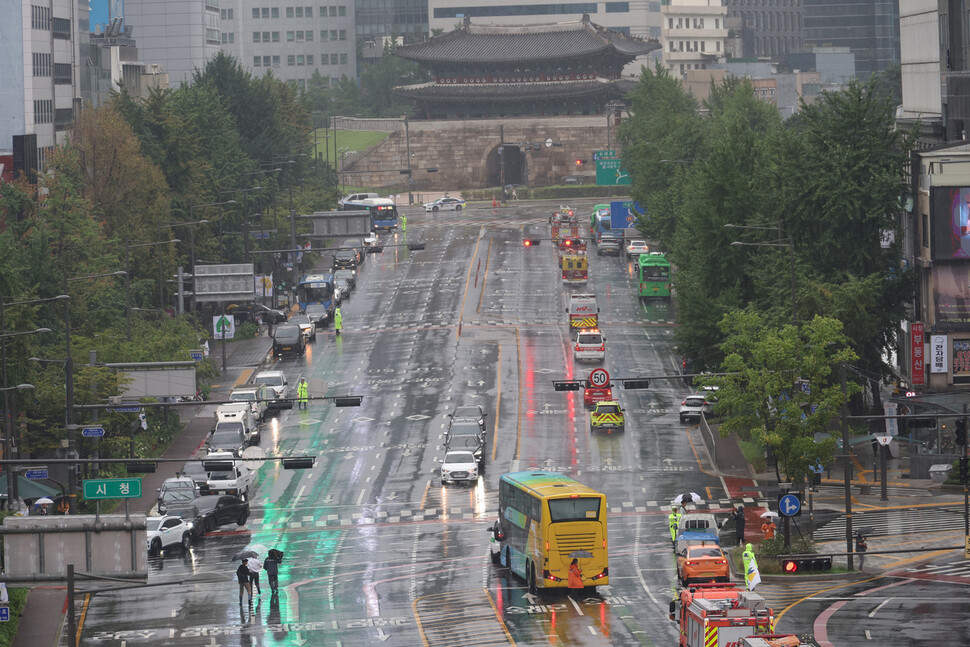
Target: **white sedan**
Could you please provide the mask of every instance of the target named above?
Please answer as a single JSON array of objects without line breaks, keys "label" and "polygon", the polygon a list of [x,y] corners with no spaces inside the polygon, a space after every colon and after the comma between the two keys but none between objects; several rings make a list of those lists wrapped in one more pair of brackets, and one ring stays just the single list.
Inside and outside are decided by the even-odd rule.
[{"label": "white sedan", "polygon": [[463,450],[453,450],[446,452],[441,468],[441,478],[442,484],[450,482],[451,483],[466,482],[473,483],[477,481],[478,477],[478,463],[472,451]]},{"label": "white sedan", "polygon": [[432,202],[426,203],[423,205],[426,212],[432,212],[452,210],[456,211],[460,211],[464,209],[467,203],[462,199],[450,197],[444,197]]},{"label": "white sedan", "polygon": [[634,239],[629,242],[626,246],[626,255],[630,258],[649,253],[649,247],[644,240]]}]

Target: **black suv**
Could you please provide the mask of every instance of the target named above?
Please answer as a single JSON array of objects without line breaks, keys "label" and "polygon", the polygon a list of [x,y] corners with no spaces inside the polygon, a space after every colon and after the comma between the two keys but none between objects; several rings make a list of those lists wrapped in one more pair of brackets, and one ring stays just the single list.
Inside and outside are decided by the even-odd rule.
[{"label": "black suv", "polygon": [[335,249],[332,256],[334,269],[346,268],[355,269],[359,266],[359,256],[355,249],[349,248],[344,249]]},{"label": "black suv", "polygon": [[301,356],[305,354],[306,343],[306,339],[301,330],[299,325],[293,324],[285,324],[277,327],[274,333],[273,344],[273,354],[278,357],[291,356]]},{"label": "black suv", "polygon": [[[234,523],[241,526],[245,524],[249,516],[249,503],[239,497],[231,495],[205,495],[192,500],[191,505],[179,510],[170,509],[169,514],[175,516],[180,516],[184,519],[192,521],[194,528],[200,528],[204,532],[210,532],[221,526]],[[194,518],[190,519],[187,517],[194,514]],[[183,514],[187,509],[192,511]]]}]

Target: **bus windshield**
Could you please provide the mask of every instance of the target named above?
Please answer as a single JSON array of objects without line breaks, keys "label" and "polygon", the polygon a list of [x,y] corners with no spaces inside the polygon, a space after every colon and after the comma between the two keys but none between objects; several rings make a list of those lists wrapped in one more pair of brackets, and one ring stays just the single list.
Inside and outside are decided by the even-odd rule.
[{"label": "bus windshield", "polygon": [[326,282],[312,282],[308,283],[301,283],[298,287],[298,299],[300,304],[321,303],[329,302],[332,295],[331,285]]},{"label": "bus windshield", "polygon": [[580,497],[578,498],[550,499],[548,503],[551,522],[586,521],[599,519],[600,497]]}]

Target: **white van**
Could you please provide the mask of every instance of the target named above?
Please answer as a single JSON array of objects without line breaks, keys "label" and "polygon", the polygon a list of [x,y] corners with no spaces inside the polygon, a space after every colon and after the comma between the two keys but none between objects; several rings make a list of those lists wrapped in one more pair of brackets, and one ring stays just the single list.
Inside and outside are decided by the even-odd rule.
[{"label": "white van", "polygon": [[259,443],[260,437],[259,426],[255,415],[249,402],[239,402],[239,403],[219,405],[216,410],[216,432],[226,428],[236,428],[240,425],[245,439],[250,445]]},{"label": "white van", "polygon": [[346,202],[356,202],[367,199],[374,199],[379,197],[378,193],[368,192],[358,193],[350,194],[338,200],[338,205],[342,207]]},{"label": "white van", "polygon": [[209,452],[203,461],[207,477],[206,484],[202,489],[202,495],[221,495],[225,494],[234,495],[248,500],[250,488],[255,478],[255,472],[249,469],[230,452]]}]

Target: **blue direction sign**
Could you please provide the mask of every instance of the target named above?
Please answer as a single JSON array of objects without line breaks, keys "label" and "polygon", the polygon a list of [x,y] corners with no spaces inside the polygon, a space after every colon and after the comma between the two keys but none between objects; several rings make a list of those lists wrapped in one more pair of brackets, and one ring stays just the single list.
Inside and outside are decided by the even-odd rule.
[{"label": "blue direction sign", "polygon": [[48,478],[48,468],[39,468],[37,469],[30,469],[25,471],[24,474],[25,478],[32,480],[39,480]]},{"label": "blue direction sign", "polygon": [[10,618],[10,610],[8,606],[2,606],[0,609],[0,622],[9,622]]},{"label": "blue direction sign", "polygon": [[190,357],[193,361],[200,362],[204,360],[204,351],[200,349],[201,350],[194,350],[190,351]]},{"label": "blue direction sign", "polygon": [[794,494],[786,494],[779,500],[779,511],[784,516],[793,516],[797,515],[800,509],[800,501],[798,496]]},{"label": "blue direction sign", "polygon": [[103,437],[105,434],[105,429],[102,427],[84,427],[81,431],[82,437]]},{"label": "blue direction sign", "polygon": [[118,407],[112,407],[107,410],[114,412],[129,413],[137,413],[142,411],[142,407],[138,406],[122,406]]}]

